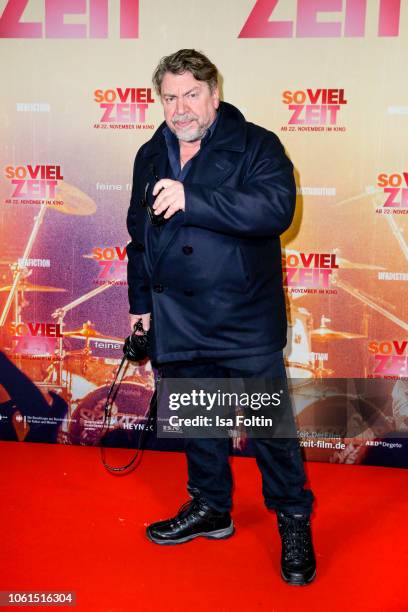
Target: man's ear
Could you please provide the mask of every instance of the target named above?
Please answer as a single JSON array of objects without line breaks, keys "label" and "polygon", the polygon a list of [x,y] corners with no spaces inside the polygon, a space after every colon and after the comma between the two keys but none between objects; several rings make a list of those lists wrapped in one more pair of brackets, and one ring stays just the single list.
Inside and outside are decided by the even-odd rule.
[{"label": "man's ear", "polygon": [[212,94],[213,99],[215,108],[218,109],[220,102],[219,90],[218,86],[216,86],[213,91]]}]

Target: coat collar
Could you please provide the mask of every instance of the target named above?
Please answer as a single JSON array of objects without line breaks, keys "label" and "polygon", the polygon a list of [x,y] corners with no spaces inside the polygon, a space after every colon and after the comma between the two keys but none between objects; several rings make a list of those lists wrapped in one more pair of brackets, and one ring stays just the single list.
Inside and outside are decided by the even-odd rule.
[{"label": "coat collar", "polygon": [[[245,150],[247,134],[247,126],[245,118],[237,108],[230,104],[225,102],[221,102],[218,112],[219,118],[213,135],[211,139],[211,149],[216,150],[225,150],[241,152]],[[158,128],[148,143],[147,142],[143,154],[144,158],[163,153],[167,151],[163,131],[166,124],[164,121]]]}]

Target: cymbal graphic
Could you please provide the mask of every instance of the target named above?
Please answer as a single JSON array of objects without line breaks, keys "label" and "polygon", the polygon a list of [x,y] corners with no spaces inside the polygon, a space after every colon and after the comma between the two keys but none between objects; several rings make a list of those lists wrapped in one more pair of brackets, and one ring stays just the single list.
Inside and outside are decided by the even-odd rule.
[{"label": "cymbal graphic", "polygon": [[[18,291],[27,292],[66,292],[67,289],[52,287],[53,286],[38,285],[26,282],[22,282],[18,284]],[[12,285],[8,285],[4,286],[0,286],[0,292],[6,292],[11,291]]]},{"label": "cymbal graphic", "polygon": [[54,204],[56,205],[49,205],[50,208],[53,208],[65,214],[84,216],[94,214],[97,208],[96,203],[86,194],[76,187],[65,182],[61,182],[57,189],[56,197],[57,201],[63,201],[62,205]]},{"label": "cymbal graphic", "polygon": [[86,338],[87,340],[92,338],[97,339],[101,341],[108,342],[122,343],[124,342],[123,338],[114,337],[100,332],[93,328],[93,324],[89,321],[83,323],[82,327],[74,330],[63,332],[63,336],[72,337],[78,339]]},{"label": "cymbal graphic", "polygon": [[353,339],[364,338],[364,335],[348,332],[344,332],[336,330],[323,326],[312,330],[311,333],[311,338],[317,342],[323,342],[335,340]]}]

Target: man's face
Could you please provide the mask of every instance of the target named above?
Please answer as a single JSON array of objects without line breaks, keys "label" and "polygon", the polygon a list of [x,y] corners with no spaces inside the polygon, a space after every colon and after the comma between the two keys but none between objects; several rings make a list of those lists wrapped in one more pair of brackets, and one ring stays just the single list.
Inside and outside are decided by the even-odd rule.
[{"label": "man's face", "polygon": [[165,120],[170,130],[176,135],[179,140],[189,142],[200,140],[216,117],[216,111],[219,105],[219,96],[218,87],[211,91],[207,83],[195,79],[192,73],[188,72],[178,75],[166,71],[161,86],[161,95],[164,111]]}]

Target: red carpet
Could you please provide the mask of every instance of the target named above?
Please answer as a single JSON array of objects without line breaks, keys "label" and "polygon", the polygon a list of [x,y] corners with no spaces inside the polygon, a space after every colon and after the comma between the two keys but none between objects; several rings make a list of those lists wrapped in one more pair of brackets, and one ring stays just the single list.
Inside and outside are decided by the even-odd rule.
[{"label": "red carpet", "polygon": [[[0,575],[0,590],[76,591],[77,606],[63,609],[98,611],[239,611],[243,610],[294,611],[408,611],[408,528],[408,473],[400,469],[308,463],[306,468],[317,499],[314,518],[314,535],[318,564],[318,576],[312,585],[305,587],[287,586],[279,576],[280,543],[274,515],[263,508],[260,490],[260,476],[252,459],[233,459],[236,486],[234,516],[237,532],[230,540],[216,542],[199,539],[181,546],[161,547],[146,541],[144,534],[145,523],[173,514],[185,500],[185,459],[180,453],[145,452],[141,466],[131,475],[121,479],[110,475],[101,467],[98,448],[1,442],[2,544]],[[111,462],[124,463],[132,451],[110,450],[107,457]]]}]

